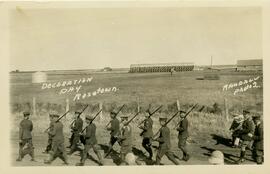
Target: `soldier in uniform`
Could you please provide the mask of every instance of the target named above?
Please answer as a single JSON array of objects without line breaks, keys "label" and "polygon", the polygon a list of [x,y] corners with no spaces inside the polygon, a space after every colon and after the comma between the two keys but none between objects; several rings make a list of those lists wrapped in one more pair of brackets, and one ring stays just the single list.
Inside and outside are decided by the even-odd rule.
[{"label": "soldier in uniform", "polygon": [[72,155],[75,151],[81,150],[78,148],[78,144],[80,140],[80,132],[82,131],[83,125],[83,121],[80,117],[81,112],[76,111],[74,117],[74,122],[71,126],[72,137],[70,141],[71,141],[70,153],[69,151],[68,155]]},{"label": "soldier in uniform", "polygon": [[110,130],[110,135],[111,135],[109,144],[109,148],[107,154],[103,157],[106,157],[111,153],[113,146],[115,143],[116,142],[117,142],[120,129],[120,125],[119,121],[116,117],[117,113],[113,111],[111,111],[110,116],[111,118],[110,125],[107,129],[109,132]]},{"label": "soldier in uniform", "polygon": [[122,117],[121,115],[121,125],[120,136],[118,137],[118,141],[121,147],[120,152],[120,154],[121,162],[124,163],[128,165],[128,163],[125,159],[127,154],[132,152],[132,130],[130,125],[126,125],[126,124],[128,121],[128,116],[123,115]]},{"label": "soldier in uniform", "polygon": [[242,130],[242,124],[244,120],[244,119],[243,115],[233,115],[235,116],[229,130],[232,132],[232,147],[237,147],[239,142],[240,141],[236,141],[240,139],[240,133],[239,135],[241,128]]},{"label": "soldier in uniform", "polygon": [[52,149],[49,154],[49,160],[45,160],[44,163],[47,164],[51,164],[51,162],[55,160],[58,157],[63,160],[66,165],[68,165],[66,152],[64,144],[63,123],[62,125],[61,121],[57,121],[57,120],[59,117],[59,115],[58,114],[54,114],[53,117],[53,125],[52,130],[50,133],[52,137]]},{"label": "soldier in uniform", "polygon": [[183,153],[183,157],[182,160],[187,161],[188,161],[190,157],[187,151],[186,142],[189,135],[188,134],[188,121],[186,117],[185,116],[186,112],[184,111],[180,111],[180,118],[181,120],[179,124],[179,127],[177,127],[178,135],[178,146]]},{"label": "soldier in uniform", "polygon": [[[34,148],[32,142],[32,135],[31,133],[33,129],[33,124],[31,120],[29,120],[30,112],[24,112],[23,115],[24,115],[24,119],[20,122],[19,131],[19,155],[16,161],[21,161],[25,155],[29,154],[31,157],[31,161],[35,161],[34,154]],[[24,149],[25,145],[27,147]]]},{"label": "soldier in uniform", "polygon": [[147,112],[149,115],[145,115],[144,125],[140,126],[139,128],[143,130],[141,134],[142,137],[143,135],[143,138],[142,145],[149,154],[149,159],[152,159],[153,154],[151,146],[151,140],[153,135],[153,131],[152,129],[153,125],[153,121],[149,116],[150,114],[149,110],[147,110]]},{"label": "soldier in uniform", "polygon": [[49,153],[49,152],[52,148],[52,138],[51,133],[53,125],[53,114],[49,114],[49,116],[50,122],[48,132],[47,130],[48,136],[48,143],[46,149],[42,152],[45,153]]},{"label": "soldier in uniform", "polygon": [[256,127],[255,128],[254,137],[253,135],[254,145],[253,143],[254,147],[252,153],[254,155],[252,155],[255,160],[257,164],[262,164],[264,160],[264,154],[263,143],[264,145],[263,138],[263,124],[262,122],[259,114],[258,114],[254,116],[253,119]]},{"label": "soldier in uniform", "polygon": [[99,165],[103,165],[103,163],[101,155],[97,148],[96,130],[96,125],[91,121],[95,118],[94,117],[88,116],[86,116],[86,124],[87,122],[86,132],[84,136],[85,140],[85,143],[83,151],[81,153],[81,158],[80,163],[78,163],[75,165],[82,166],[83,166],[88,155],[88,151],[92,148],[93,148],[93,150],[97,156],[99,160]]},{"label": "soldier in uniform", "polygon": [[244,121],[242,125],[242,129],[239,132],[240,136],[241,134],[241,138],[243,141],[241,146],[241,150],[240,159],[236,162],[239,164],[245,161],[245,159],[246,149],[252,140],[253,134],[254,136],[255,126],[249,111],[245,110],[243,111]]},{"label": "soldier in uniform", "polygon": [[159,165],[160,165],[160,162],[163,156],[166,155],[170,161],[177,165],[179,164],[177,160],[175,159],[173,154],[170,150],[171,146],[170,137],[170,130],[166,125],[167,118],[165,117],[160,117],[159,120],[162,127],[160,131],[160,134],[158,138],[152,140],[160,142],[159,143],[158,151],[156,157],[156,164]]}]

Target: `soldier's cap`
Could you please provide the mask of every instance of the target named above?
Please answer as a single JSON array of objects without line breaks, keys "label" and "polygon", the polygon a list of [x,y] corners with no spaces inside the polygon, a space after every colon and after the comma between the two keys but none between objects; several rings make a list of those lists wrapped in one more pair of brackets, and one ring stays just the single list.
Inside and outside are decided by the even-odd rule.
[{"label": "soldier's cap", "polygon": [[29,116],[30,114],[30,112],[26,111],[24,112],[23,113],[24,116]]},{"label": "soldier's cap", "polygon": [[128,116],[126,115],[121,115],[120,118],[128,118]]},{"label": "soldier's cap", "polygon": [[257,113],[253,115],[252,118],[254,120],[260,120],[261,118],[260,114]]},{"label": "soldier's cap", "polygon": [[89,120],[93,120],[95,118],[92,116],[88,115],[84,117],[86,118],[84,119]]},{"label": "soldier's cap", "polygon": [[249,114],[250,112],[251,111],[244,109],[246,110],[243,110],[244,115],[245,114]]},{"label": "soldier's cap", "polygon": [[114,110],[110,112],[110,114],[115,115],[118,113],[114,111]]},{"label": "soldier's cap", "polygon": [[166,121],[167,119],[168,118],[164,116],[160,116],[159,119],[159,121]]},{"label": "soldier's cap", "polygon": [[182,113],[186,114],[186,111],[180,110],[180,113]]}]

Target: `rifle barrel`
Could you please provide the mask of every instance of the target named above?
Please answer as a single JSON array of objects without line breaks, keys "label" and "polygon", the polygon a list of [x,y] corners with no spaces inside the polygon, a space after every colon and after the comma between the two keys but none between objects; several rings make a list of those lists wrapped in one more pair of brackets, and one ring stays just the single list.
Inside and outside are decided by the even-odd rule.
[{"label": "rifle barrel", "polygon": [[[60,121],[69,111],[69,110],[60,117],[56,120],[56,122]],[[47,128],[44,132],[46,132],[53,126],[51,126]]]}]

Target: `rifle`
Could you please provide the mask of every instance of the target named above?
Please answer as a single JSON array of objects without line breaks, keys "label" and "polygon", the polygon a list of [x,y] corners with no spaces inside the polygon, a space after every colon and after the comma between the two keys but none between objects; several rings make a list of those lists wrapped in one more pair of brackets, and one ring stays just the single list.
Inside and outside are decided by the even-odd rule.
[{"label": "rifle", "polygon": [[140,111],[136,113],[125,125],[125,126],[129,125],[129,123],[133,121],[134,118],[138,115],[139,115]]},{"label": "rifle", "polygon": [[[79,118],[81,114],[85,111],[88,106],[88,103],[86,106],[82,111],[83,112],[79,112],[81,113],[76,117]],[[74,119],[70,125],[70,127],[73,125],[76,120]]]},{"label": "rifle", "polygon": [[[60,121],[69,111],[67,111],[67,112],[57,119],[56,122]],[[44,131],[45,133],[53,126],[49,126],[51,127],[48,128]]]},{"label": "rifle", "polygon": [[[81,143],[85,145],[85,137],[82,135],[80,135],[80,139]],[[95,116],[93,119],[94,120],[91,120],[90,124],[92,124],[92,123],[100,113],[101,113],[102,109],[100,110],[99,111]],[[86,130],[87,126],[79,133],[81,134]]]},{"label": "rifle", "polygon": [[154,140],[155,138],[160,132],[162,128],[162,127],[166,126],[166,125],[172,121],[178,114],[180,111],[177,111],[164,125],[165,126],[162,126],[161,127],[153,137]]},{"label": "rifle", "polygon": [[184,120],[190,113],[198,104],[197,102],[195,105],[193,105],[185,115],[182,119],[181,117],[181,120],[176,124],[175,129],[178,127],[182,120]]},{"label": "rifle", "polygon": [[[149,118],[153,115],[160,109],[162,108],[162,105],[160,106],[153,112],[149,114],[148,118]],[[143,120],[143,121],[138,124],[138,127],[146,121],[146,119]]]},{"label": "rifle", "polygon": [[[124,103],[116,114],[115,118],[117,115],[118,115],[125,105]],[[111,122],[110,122],[104,127],[108,127]]]}]

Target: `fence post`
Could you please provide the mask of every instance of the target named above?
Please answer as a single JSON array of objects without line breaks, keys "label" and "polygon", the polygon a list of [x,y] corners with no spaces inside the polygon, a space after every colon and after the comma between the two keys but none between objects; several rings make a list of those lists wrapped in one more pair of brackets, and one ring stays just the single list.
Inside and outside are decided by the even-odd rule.
[{"label": "fence post", "polygon": [[[101,101],[99,104],[99,109],[100,111],[103,107],[103,103]],[[100,114],[100,119],[102,122],[103,118],[103,111],[101,111]]]},{"label": "fence post", "polygon": [[227,100],[228,99],[224,98],[224,105],[225,111],[225,115],[227,122],[229,120],[228,111]]},{"label": "fence post", "polygon": [[33,97],[33,115],[36,116],[36,99],[37,98]]}]

